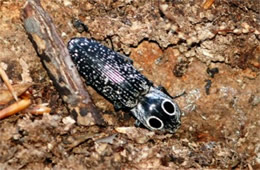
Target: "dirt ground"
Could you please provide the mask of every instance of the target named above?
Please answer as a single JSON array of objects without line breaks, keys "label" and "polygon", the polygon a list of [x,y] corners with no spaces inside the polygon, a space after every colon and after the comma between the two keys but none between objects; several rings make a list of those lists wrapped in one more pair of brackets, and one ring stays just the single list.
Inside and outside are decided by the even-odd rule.
[{"label": "dirt ground", "polygon": [[[58,93],[52,84],[24,29],[21,17],[22,9],[26,1],[0,0],[0,63],[14,84],[29,82],[36,83],[30,89],[33,104],[47,103],[52,109],[51,114],[37,115],[31,114],[26,110],[0,121],[0,169],[136,169],[207,169],[211,168],[222,169],[260,169],[260,26],[260,0],[216,0],[209,9],[202,8],[204,0],[161,0],[141,1],[127,0],[91,0],[79,1],[65,0],[41,1],[44,8],[51,16],[65,43],[73,37],[81,36],[95,39],[107,46],[134,59],[134,66],[156,84],[164,86],[171,95],[175,96],[185,91],[186,95],[176,99],[182,111],[182,125],[175,134],[162,134],[134,127],[134,118],[127,113],[114,111],[113,106],[91,88],[87,87],[97,107],[103,112],[104,119],[109,124],[105,127],[93,126],[89,127],[79,126],[70,116]],[[72,23],[73,19],[78,19],[88,26],[88,32],[82,32],[74,28]],[[1,79],[0,86],[4,86]]]}]

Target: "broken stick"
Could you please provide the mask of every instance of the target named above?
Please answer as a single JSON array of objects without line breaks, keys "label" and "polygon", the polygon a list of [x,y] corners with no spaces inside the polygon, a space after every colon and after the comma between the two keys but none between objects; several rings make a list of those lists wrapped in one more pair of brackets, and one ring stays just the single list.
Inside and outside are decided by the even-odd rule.
[{"label": "broken stick", "polygon": [[23,14],[24,26],[27,33],[36,50],[42,61],[44,65],[47,70],[49,76],[53,82],[56,88],[62,97],[63,101],[66,103],[69,110],[72,115],[76,120],[78,124],[84,125],[103,124],[103,120],[99,112],[95,107],[92,100],[87,92],[84,88],[84,85],[71,59],[66,46],[59,35],[52,20],[50,16],[42,7],[39,0],[27,0],[27,1],[23,9]]}]

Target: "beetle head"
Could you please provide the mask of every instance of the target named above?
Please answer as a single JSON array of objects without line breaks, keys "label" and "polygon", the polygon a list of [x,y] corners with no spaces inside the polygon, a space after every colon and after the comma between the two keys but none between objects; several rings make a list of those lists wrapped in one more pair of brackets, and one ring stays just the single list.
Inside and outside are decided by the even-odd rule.
[{"label": "beetle head", "polygon": [[164,93],[160,90],[154,87],[151,87],[149,91],[140,101],[135,108],[131,109],[131,111],[136,118],[141,123],[147,128],[151,130],[167,131],[168,132],[173,133],[177,130],[181,123],[180,116],[181,118],[181,112],[178,105],[177,104],[171,97]]}]

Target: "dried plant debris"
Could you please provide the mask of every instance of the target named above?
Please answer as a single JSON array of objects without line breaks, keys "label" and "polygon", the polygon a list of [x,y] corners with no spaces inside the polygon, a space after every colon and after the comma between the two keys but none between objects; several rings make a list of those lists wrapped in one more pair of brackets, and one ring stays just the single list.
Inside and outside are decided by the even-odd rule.
[{"label": "dried plant debris", "polygon": [[155,133],[151,131],[145,130],[140,128],[132,127],[117,127],[115,130],[120,133],[126,134],[128,137],[129,138],[133,140],[137,143],[145,143],[155,135]]},{"label": "dried plant debris", "polygon": [[6,86],[12,95],[15,100],[17,101],[18,100],[17,95],[9,81],[9,79],[6,73],[2,68],[0,64],[0,76],[5,83]]},{"label": "dried plant debris", "polygon": [[[0,86],[0,105],[2,104],[6,104],[12,100],[13,100],[13,97],[9,89],[8,91],[6,88],[1,88]],[[18,96],[19,96],[24,93],[27,89],[33,85],[32,83],[23,83],[21,84],[17,84],[12,86],[17,95]]]},{"label": "dried plant debris", "polygon": [[211,7],[215,0],[206,0],[203,5],[203,8],[206,9],[207,9]]},{"label": "dried plant debris", "polygon": [[73,18],[72,21],[73,26],[76,28],[79,33],[88,32],[88,28],[87,25],[86,25],[81,21],[75,18]]},{"label": "dried plant debris", "polygon": [[[68,112],[58,93],[53,86],[24,29],[21,19],[21,10],[26,0],[18,1],[8,0],[0,3],[0,14],[1,18],[0,27],[0,62],[18,96],[27,89],[23,82],[32,82],[41,84],[32,88],[31,106],[20,114],[13,115],[0,121],[0,168],[6,169],[157,169],[260,169],[260,90],[259,86],[260,78],[259,74],[260,56],[260,31],[259,0],[231,1],[223,0],[219,1],[209,0],[200,1],[178,0],[145,1],[121,0],[114,1],[108,0],[98,1],[94,0],[80,1],[63,0],[41,1],[43,8],[52,16],[53,22],[64,42],[68,42],[73,37],[85,37],[94,39],[118,52],[130,56],[135,67],[156,85],[165,87],[171,96],[175,96],[185,91],[186,95],[176,99],[182,111],[182,125],[175,134],[162,134],[134,126],[134,119],[123,112],[115,112],[111,104],[89,87],[87,88],[97,107],[104,112],[104,119],[108,122],[108,126],[79,126],[75,120],[70,117]],[[40,106],[52,108],[50,112],[37,115],[29,113]],[[2,97],[12,100],[12,96],[7,89],[1,89],[0,98],[8,93],[8,97]],[[72,23],[74,18],[81,22]],[[5,83],[0,79],[1,85]]]},{"label": "dried plant debris", "polygon": [[17,113],[27,108],[31,104],[31,100],[29,99],[24,99],[20,100],[16,102],[1,110],[0,111],[0,119],[2,119]]}]

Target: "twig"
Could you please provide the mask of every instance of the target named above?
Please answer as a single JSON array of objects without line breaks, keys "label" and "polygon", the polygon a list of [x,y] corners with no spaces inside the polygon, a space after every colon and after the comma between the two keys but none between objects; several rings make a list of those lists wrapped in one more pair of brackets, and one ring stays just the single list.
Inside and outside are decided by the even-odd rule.
[{"label": "twig", "polygon": [[12,115],[27,108],[31,103],[31,100],[29,99],[23,99],[19,101],[12,104],[5,108],[1,110],[0,111],[0,119],[3,119],[4,118]]},{"label": "twig", "polygon": [[26,31],[28,35],[43,63],[46,69],[56,88],[62,97],[63,101],[66,103],[69,110],[72,115],[76,120],[78,124],[85,125],[99,124],[103,124],[103,120],[99,112],[95,107],[89,95],[85,89],[83,84],[77,71],[71,59],[66,46],[60,37],[50,16],[42,7],[39,0],[28,0],[23,9],[23,14],[24,26]]},{"label": "twig", "polygon": [[43,104],[39,104],[34,106],[29,109],[27,109],[28,112],[33,114],[38,115],[46,113],[50,113],[51,112],[51,108],[47,106],[49,104],[45,103],[41,103]]},{"label": "twig", "polygon": [[18,97],[17,97],[16,93],[13,88],[9,81],[9,79],[7,75],[4,70],[3,70],[1,66],[0,67],[0,75],[5,83],[5,84],[12,95],[16,101],[18,101]]},{"label": "twig", "polygon": [[215,0],[206,0],[203,5],[204,10],[205,9],[209,9],[211,7]]}]

